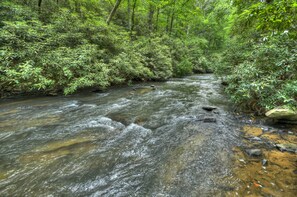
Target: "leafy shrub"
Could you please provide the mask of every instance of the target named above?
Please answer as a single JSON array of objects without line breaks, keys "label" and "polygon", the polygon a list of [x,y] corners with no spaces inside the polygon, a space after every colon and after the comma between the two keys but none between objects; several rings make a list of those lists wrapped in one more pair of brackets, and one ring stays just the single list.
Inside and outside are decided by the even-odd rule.
[{"label": "leafy shrub", "polygon": [[250,55],[244,61],[238,64],[233,64],[231,68],[230,74],[228,77],[229,86],[226,90],[231,96],[232,100],[243,107],[258,111],[260,114],[267,110],[277,106],[286,105],[292,107],[297,107],[297,88],[296,84],[297,76],[297,68],[296,41],[287,37],[284,35],[280,35],[276,37],[269,37],[267,41],[253,46],[253,50],[245,53]]},{"label": "leafy shrub", "polygon": [[133,80],[145,81],[143,80],[153,77],[153,75],[152,71],[143,64],[141,54],[131,49],[121,53],[110,60],[109,66],[113,69],[111,69],[111,74],[109,75],[113,76],[113,78],[109,80],[113,82],[113,83],[117,83],[130,82]]},{"label": "leafy shrub", "polygon": [[161,38],[157,37],[155,38],[143,39],[139,39],[135,45],[136,49],[138,49],[140,53],[143,57],[143,62],[145,66],[146,67],[150,69],[153,74],[152,79],[155,80],[164,80],[169,78],[173,75],[173,71],[171,57],[170,51],[169,47],[161,43]]},{"label": "leafy shrub", "polygon": [[176,77],[180,77],[191,74],[193,70],[193,66],[192,62],[190,62],[189,54],[188,51],[189,51],[187,46],[186,45],[181,39],[177,39],[171,38],[167,36],[163,36],[162,39],[162,43],[169,47],[170,48],[171,58],[173,70],[173,76]]},{"label": "leafy shrub", "polygon": [[179,77],[180,77],[191,74],[193,70],[193,66],[191,62],[186,58],[184,59],[179,63],[178,64],[175,68],[174,71],[174,76]]},{"label": "leafy shrub", "polygon": [[220,60],[220,64],[217,64],[214,68],[215,72],[220,75],[227,75],[232,73],[232,71],[233,67],[242,63],[247,60],[252,61],[250,58],[251,58],[250,54],[252,53],[253,49],[253,43],[248,42],[235,37],[235,38],[229,40],[227,44],[226,45],[226,50],[222,52],[222,54]]},{"label": "leafy shrub", "polygon": [[33,90],[37,90],[46,89],[46,88],[51,86],[53,82],[52,80],[45,78],[47,77],[42,76],[42,68],[36,67],[35,68],[34,62],[30,61],[26,61],[26,62],[21,63],[16,67],[12,69],[8,69],[4,70],[5,76],[6,77],[1,78],[2,85],[4,85],[4,87],[10,87],[9,91],[10,90],[18,90],[22,91],[26,90],[30,91]]},{"label": "leafy shrub", "polygon": [[99,53],[100,51],[96,50],[96,45],[84,45],[73,49],[64,47],[56,48],[58,49],[50,51],[42,56],[39,60],[43,67],[46,76],[54,81],[53,89],[59,90],[63,89],[65,94],[73,93],[79,88],[94,86],[105,87],[109,86],[109,76],[108,78],[109,69],[106,64],[105,64],[98,59]]},{"label": "leafy shrub", "polygon": [[[90,86],[96,86],[105,87],[109,85],[108,76],[109,68],[102,60],[106,53],[102,50],[98,50],[97,45],[88,44],[88,40],[84,39],[85,35],[76,25],[80,24],[77,16],[68,14],[69,12],[62,10],[60,20],[56,20],[50,25],[43,25],[36,17],[33,11],[23,7],[8,4],[7,12],[1,14],[5,16],[15,12],[14,21],[9,21],[9,17],[2,17],[8,21],[1,21],[2,27],[0,31],[0,40],[3,44],[0,48],[1,70],[0,81],[2,93],[6,91],[10,92],[17,91],[28,92],[36,90],[53,91],[64,90],[64,94],[72,93],[80,88]],[[22,9],[29,13],[30,17],[25,17],[24,13]]]},{"label": "leafy shrub", "polygon": [[187,52],[189,57],[189,61],[192,63],[193,67],[193,71],[196,73],[203,73],[210,69],[210,64],[209,59],[206,55],[205,52],[207,48],[208,42],[206,39],[200,38],[193,38],[195,39],[190,39],[186,42]]},{"label": "leafy shrub", "polygon": [[[0,67],[0,77],[1,93],[8,91],[27,91],[47,89],[53,82],[42,75],[43,70],[37,64],[35,60],[39,55],[42,50],[41,42],[44,38],[44,34],[42,32],[42,25],[38,20],[35,14],[28,9],[9,3],[5,2],[0,6],[6,11],[1,13],[2,19],[0,23],[2,26],[0,30],[0,41],[2,44],[0,47],[0,58],[1,62]],[[12,17],[8,17],[12,14]]]},{"label": "leafy shrub", "polygon": [[101,7],[96,1],[80,1],[79,5],[73,1],[44,1],[40,8],[35,1],[6,1],[0,3],[0,77],[1,95],[6,93],[40,91],[45,92],[62,91],[66,94],[70,94],[81,88],[93,86],[104,88],[112,84],[129,83],[135,80],[139,81],[150,80],[165,80],[173,76],[178,77],[191,74],[194,69],[207,70],[210,65],[208,55],[203,51],[208,48],[208,41],[202,38],[193,37],[185,40],[167,36],[155,36],[152,32],[148,38],[140,34],[149,34],[145,26],[145,22],[141,23],[144,30],[140,32],[141,26],[135,27],[136,33],[133,41],[130,40],[129,32],[120,24],[125,21],[119,13],[115,16],[116,24],[106,25],[106,9],[111,7],[108,3],[103,3],[106,8]]}]

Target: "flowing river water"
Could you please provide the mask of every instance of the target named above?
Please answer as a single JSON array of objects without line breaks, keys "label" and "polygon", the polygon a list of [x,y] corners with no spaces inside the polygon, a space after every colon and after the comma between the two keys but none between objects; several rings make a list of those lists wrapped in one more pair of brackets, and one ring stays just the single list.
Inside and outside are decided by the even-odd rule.
[{"label": "flowing river water", "polygon": [[[249,194],[262,195],[262,183],[258,182],[254,189],[250,188],[255,180],[249,181],[240,175],[249,173],[244,170],[253,171],[254,167],[250,169],[247,155],[239,147],[247,147],[242,129],[243,125],[249,125],[247,130],[258,130],[249,123],[242,121],[229,109],[231,105],[223,93],[220,81],[212,75],[197,75],[179,79],[173,79],[165,82],[138,84],[131,87],[116,87],[100,93],[86,92],[70,96],[7,99],[0,102],[0,196],[160,196],[233,196]],[[289,167],[291,179],[284,185],[276,184],[265,194],[281,195],[283,191],[288,196],[294,196],[296,183],[296,158],[295,153],[287,153],[292,160]],[[210,112],[201,108],[205,106],[213,106],[218,108]],[[296,130],[290,128],[292,141],[296,140]],[[258,159],[252,158],[255,165],[262,162]],[[275,177],[270,177],[269,182],[274,181]],[[266,130],[274,130],[271,126]],[[242,166],[241,161],[248,164]]]}]

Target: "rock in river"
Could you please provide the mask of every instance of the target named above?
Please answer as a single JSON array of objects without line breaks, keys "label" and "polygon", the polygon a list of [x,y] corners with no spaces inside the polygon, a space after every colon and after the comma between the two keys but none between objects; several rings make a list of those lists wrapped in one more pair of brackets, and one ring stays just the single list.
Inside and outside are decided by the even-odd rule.
[{"label": "rock in river", "polygon": [[276,146],[279,150],[284,151],[292,152],[297,153],[297,145],[295,144],[287,143],[285,144],[276,144]]},{"label": "rock in river", "polygon": [[289,123],[297,124],[297,112],[293,110],[284,108],[275,108],[265,113],[266,116],[270,118],[273,118],[279,120],[285,121],[289,121]]},{"label": "rock in river", "polygon": [[202,109],[208,111],[212,111],[218,108],[211,106],[203,106]]},{"label": "rock in river", "polygon": [[262,166],[267,166],[268,161],[265,159],[263,159],[262,162]]},{"label": "rock in river", "polygon": [[248,155],[253,156],[257,156],[255,157],[260,156],[262,155],[262,151],[259,149],[247,149],[246,151]]}]

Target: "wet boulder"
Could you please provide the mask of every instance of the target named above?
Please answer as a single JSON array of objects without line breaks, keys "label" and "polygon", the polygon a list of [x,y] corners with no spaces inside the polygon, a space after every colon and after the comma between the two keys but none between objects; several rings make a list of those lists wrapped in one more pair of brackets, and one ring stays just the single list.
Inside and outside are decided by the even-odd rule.
[{"label": "wet boulder", "polygon": [[291,109],[283,108],[275,108],[265,113],[265,114],[267,117],[275,119],[281,121],[279,122],[283,122],[285,121],[287,123],[297,124],[297,112]]},{"label": "wet boulder", "polygon": [[114,121],[118,122],[126,126],[127,126],[132,123],[132,121],[129,115],[130,114],[124,113],[115,112],[107,114],[107,117]]}]

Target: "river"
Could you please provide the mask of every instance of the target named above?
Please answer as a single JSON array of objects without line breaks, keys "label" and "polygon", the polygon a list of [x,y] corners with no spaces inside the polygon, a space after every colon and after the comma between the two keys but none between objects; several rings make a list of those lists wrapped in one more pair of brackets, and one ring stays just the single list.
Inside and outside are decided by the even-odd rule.
[{"label": "river", "polygon": [[[227,196],[238,195],[235,190],[240,184],[240,179],[234,171],[235,147],[244,147],[243,135],[241,131],[244,124],[231,110],[232,105],[224,95],[220,82],[213,74],[189,76],[181,79],[173,79],[166,82],[154,82],[138,84],[128,87],[115,87],[101,93],[83,92],[69,96],[21,98],[1,100],[0,107],[0,196],[160,196]],[[213,106],[217,108],[209,112],[201,107]]]}]

